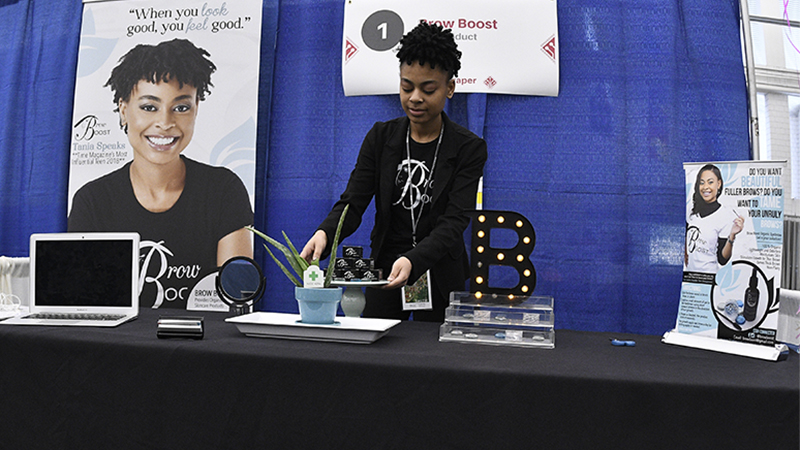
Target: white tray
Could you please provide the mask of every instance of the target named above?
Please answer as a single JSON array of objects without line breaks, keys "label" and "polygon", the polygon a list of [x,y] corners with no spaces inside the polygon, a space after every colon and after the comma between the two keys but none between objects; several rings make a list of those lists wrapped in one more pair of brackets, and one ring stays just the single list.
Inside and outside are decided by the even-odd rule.
[{"label": "white tray", "polygon": [[385,285],[389,283],[388,280],[364,281],[350,281],[336,280],[332,280],[330,284],[334,286],[349,287],[377,287]]},{"label": "white tray", "polygon": [[265,312],[255,312],[249,314],[228,318],[225,321],[236,325],[240,332],[251,337],[277,338],[286,339],[369,344],[384,336],[394,326],[400,322],[400,320],[378,319],[336,316],[336,323],[329,325],[311,324],[301,323],[299,314],[292,314]]}]

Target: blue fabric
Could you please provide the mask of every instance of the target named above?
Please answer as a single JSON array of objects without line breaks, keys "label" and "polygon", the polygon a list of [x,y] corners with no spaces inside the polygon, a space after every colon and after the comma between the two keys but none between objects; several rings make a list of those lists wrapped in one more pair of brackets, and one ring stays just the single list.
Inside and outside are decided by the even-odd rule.
[{"label": "blue fabric", "polygon": [[[745,160],[749,158],[747,101],[740,49],[738,1],[668,0],[629,0],[623,1],[561,0],[558,5],[562,88],[558,98],[457,93],[446,109],[451,118],[487,139],[490,157],[485,170],[484,208],[519,211],[534,224],[538,242],[531,258],[539,276],[535,294],[554,296],[557,328],[660,334],[674,326],[680,290],[684,222],[683,161]],[[283,230],[301,247],[343,190],[364,136],[374,122],[403,115],[397,96],[344,97],[341,82],[341,46],[342,0],[278,0],[265,3],[258,141],[256,227],[277,238]],[[0,120],[0,255],[25,256],[29,233],[65,230],[69,132],[81,6],[78,0],[0,2]],[[296,313],[292,287],[257,243],[257,258],[265,269],[268,286],[261,308]],[[368,247],[373,212],[369,210],[359,231],[345,243]]]},{"label": "blue fabric", "polygon": [[28,236],[34,232],[60,231],[66,229],[66,205],[69,156],[70,126],[82,7],[80,1],[38,2],[21,0],[17,2],[0,3],[0,76],[0,254],[12,256],[28,256]]}]

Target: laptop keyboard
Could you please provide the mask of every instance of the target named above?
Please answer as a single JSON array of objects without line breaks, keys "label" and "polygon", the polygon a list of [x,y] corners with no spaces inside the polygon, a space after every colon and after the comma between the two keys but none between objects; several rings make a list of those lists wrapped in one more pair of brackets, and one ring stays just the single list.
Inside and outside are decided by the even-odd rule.
[{"label": "laptop keyboard", "polygon": [[106,321],[111,321],[118,320],[125,317],[124,315],[114,314],[79,313],[35,313],[24,317],[30,319],[65,320],[83,320]]}]

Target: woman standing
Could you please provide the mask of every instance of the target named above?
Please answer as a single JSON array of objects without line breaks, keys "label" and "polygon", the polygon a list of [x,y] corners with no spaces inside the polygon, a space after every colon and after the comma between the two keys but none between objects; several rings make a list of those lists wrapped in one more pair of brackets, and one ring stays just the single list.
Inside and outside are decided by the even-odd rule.
[{"label": "woman standing", "polygon": [[465,212],[474,209],[477,188],[487,157],[486,143],[468,130],[452,122],[443,111],[447,100],[453,96],[461,56],[451,30],[422,22],[402,38],[397,56],[400,62],[400,101],[406,116],[389,121],[376,123],[365,137],[355,166],[345,190],[331,212],[305,246],[301,255],[309,261],[330,253],[329,245],[344,206],[350,204],[342,232],[343,238],[355,232],[367,207],[374,197],[376,209],[375,224],[371,234],[371,256],[390,282],[382,289],[367,288],[364,317],[408,319],[410,312],[403,310],[399,287],[415,282],[426,273],[430,274],[432,310],[414,310],[414,320],[443,321],[450,291],[464,290],[468,272],[468,261],[462,234],[470,221]]}]

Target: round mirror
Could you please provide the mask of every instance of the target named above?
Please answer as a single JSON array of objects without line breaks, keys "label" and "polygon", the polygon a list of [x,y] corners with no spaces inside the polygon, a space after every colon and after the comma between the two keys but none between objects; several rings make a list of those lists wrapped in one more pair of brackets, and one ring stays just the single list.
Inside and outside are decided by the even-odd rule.
[{"label": "round mirror", "polygon": [[253,259],[241,255],[227,260],[219,270],[216,280],[216,285],[219,296],[226,303],[232,306],[237,314],[249,313],[252,307],[260,298],[264,290],[265,282],[261,268]]}]

